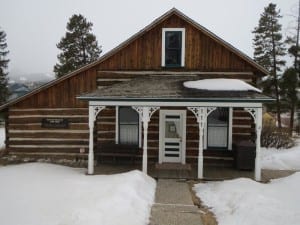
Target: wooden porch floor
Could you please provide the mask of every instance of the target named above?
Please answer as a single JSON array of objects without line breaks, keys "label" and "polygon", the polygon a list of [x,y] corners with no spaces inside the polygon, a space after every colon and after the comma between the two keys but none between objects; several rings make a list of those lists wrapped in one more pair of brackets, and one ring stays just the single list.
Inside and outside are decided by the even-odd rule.
[{"label": "wooden porch floor", "polygon": [[[179,165],[177,168],[176,165],[167,165],[159,166],[155,163],[150,163],[148,166],[148,174],[154,178],[163,178],[186,179],[197,179],[197,165],[189,164],[183,166]],[[204,165],[204,180],[220,180],[237,178],[241,177],[254,178],[254,171],[249,171],[237,170],[233,168],[228,167],[218,166]],[[106,163],[104,164],[98,164],[95,168],[95,174],[101,174],[105,175],[112,174],[127,172],[131,170],[141,170],[142,166],[141,164],[110,164]]]}]

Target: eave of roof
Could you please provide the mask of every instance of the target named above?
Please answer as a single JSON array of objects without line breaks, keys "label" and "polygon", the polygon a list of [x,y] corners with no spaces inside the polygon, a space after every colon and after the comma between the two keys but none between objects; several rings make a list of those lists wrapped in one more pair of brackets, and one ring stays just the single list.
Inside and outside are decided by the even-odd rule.
[{"label": "eave of roof", "polygon": [[77,74],[89,69],[97,65],[113,55],[120,50],[128,46],[131,42],[135,40],[154,27],[159,23],[163,21],[172,15],[175,14],[185,20],[196,28],[200,30],[213,39],[222,45],[229,50],[234,52],[246,61],[263,73],[263,74],[267,75],[269,74],[267,70],[261,66],[248,56],[233,46],[216,35],[190,18],[175,8],[171,9],[164,14],[155,20],[147,26],[120,44],[116,47],[112,49],[94,62],[84,66],[59,78],[49,82],[32,91],[27,94],[6,103],[0,106],[0,111],[29,97],[50,87],[74,76]]},{"label": "eave of roof", "polygon": [[93,97],[89,97],[81,96],[76,98],[83,100],[91,101],[112,102],[116,101],[125,102],[248,102],[263,103],[267,103],[275,101],[275,99],[266,97],[267,98],[253,98],[255,99],[249,98],[125,98],[127,97],[121,98],[117,98],[115,97],[109,98]]},{"label": "eave of roof", "polygon": [[252,102],[268,102],[273,101],[273,99],[260,93],[255,91],[238,90],[232,91],[234,90],[203,90],[184,87],[183,83],[186,81],[192,81],[199,80],[199,76],[179,76],[175,77],[169,76],[153,76],[149,75],[135,78],[125,82],[117,83],[113,85],[104,87],[93,92],[84,94],[80,96],[77,96],[78,99],[92,101],[127,101],[148,102],[152,101],[167,102],[172,102],[176,101],[181,102]]}]

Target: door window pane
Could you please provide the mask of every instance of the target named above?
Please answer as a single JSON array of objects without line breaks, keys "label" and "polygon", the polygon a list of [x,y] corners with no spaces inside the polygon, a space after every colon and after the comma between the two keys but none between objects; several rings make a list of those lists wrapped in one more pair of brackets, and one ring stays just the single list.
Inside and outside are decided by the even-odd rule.
[{"label": "door window pane", "polygon": [[172,121],[166,121],[165,124],[165,138],[180,138],[179,131],[180,133],[180,120],[176,120]]}]

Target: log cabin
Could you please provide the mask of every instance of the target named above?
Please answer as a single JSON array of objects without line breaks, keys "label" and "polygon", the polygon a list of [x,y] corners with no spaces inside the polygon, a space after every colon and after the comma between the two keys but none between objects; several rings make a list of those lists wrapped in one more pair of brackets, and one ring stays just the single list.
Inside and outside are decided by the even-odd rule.
[{"label": "log cabin", "polygon": [[[92,63],[46,84],[27,94],[1,106],[0,110],[6,113],[6,148],[11,155],[58,155],[62,157],[72,157],[85,156],[88,160],[88,174],[94,174],[94,162],[102,157],[116,154],[121,157],[135,155],[142,164],[142,170],[147,174],[147,165],[150,160],[159,164],[170,163],[179,164],[196,163],[198,178],[203,178],[203,164],[216,159],[233,161],[232,144],[242,140],[254,140],[256,149],[255,168],[255,180],[261,180],[260,155],[260,138],[262,122],[262,104],[273,100],[262,94],[256,89],[231,89],[226,86],[234,86],[236,81],[253,85],[268,72],[246,55],[178,10],[173,8],[131,37]],[[209,82],[206,88],[190,87],[186,82],[196,83],[201,80]],[[211,89],[214,84],[221,82],[221,88]]]}]

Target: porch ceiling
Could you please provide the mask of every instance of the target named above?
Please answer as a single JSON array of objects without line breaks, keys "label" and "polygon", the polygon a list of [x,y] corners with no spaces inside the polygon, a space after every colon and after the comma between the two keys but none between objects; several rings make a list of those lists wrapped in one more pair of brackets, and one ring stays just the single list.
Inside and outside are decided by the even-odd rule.
[{"label": "porch ceiling", "polygon": [[268,102],[273,101],[273,99],[260,93],[253,91],[211,91],[187,88],[183,86],[183,82],[188,81],[199,80],[199,76],[159,76],[150,75],[138,77],[126,82],[121,82],[110,86],[104,87],[93,92],[76,97],[79,99],[93,101],[160,101],[165,102],[169,101],[172,102],[176,101],[181,102],[258,102]]}]

